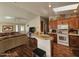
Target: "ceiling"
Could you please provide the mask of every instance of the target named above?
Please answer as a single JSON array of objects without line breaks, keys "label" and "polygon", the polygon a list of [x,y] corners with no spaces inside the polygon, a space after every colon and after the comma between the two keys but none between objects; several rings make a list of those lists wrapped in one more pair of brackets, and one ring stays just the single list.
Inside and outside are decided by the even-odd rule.
[{"label": "ceiling", "polygon": [[[0,19],[2,19],[6,16],[11,16],[16,18],[14,19],[25,21],[23,22],[27,21],[26,22],[31,20],[38,16],[50,16],[48,15],[52,16],[56,15],[54,11],[52,11],[52,9],[53,8],[64,6],[77,3],[78,2],[51,2],[53,3],[45,2],[0,2]],[[49,6],[50,3],[52,6],[53,7],[51,8],[47,7]],[[68,11],[68,13],[69,13],[69,12]]]}]

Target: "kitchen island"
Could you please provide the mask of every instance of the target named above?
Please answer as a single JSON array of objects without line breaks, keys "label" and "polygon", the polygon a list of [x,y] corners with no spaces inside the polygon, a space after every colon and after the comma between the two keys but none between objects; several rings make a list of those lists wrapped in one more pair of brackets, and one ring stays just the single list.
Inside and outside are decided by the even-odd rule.
[{"label": "kitchen island", "polygon": [[46,51],[46,55],[47,57],[51,57],[51,50],[52,52],[51,47],[52,42],[51,44],[52,39],[53,38],[48,35],[44,34],[36,35],[36,34],[31,37],[37,39],[37,47],[45,51]]}]

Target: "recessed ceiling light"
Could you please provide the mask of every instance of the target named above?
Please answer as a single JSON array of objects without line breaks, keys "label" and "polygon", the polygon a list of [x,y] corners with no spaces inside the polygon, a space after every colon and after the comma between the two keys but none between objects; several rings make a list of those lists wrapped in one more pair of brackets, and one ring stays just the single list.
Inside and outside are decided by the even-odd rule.
[{"label": "recessed ceiling light", "polygon": [[77,9],[77,8],[79,4],[78,2],[78,4],[74,4],[65,6],[54,8],[52,9],[56,12],[58,12],[71,10]]},{"label": "recessed ceiling light", "polygon": [[15,17],[8,16],[3,17],[6,19],[13,19]]},{"label": "recessed ceiling light", "polygon": [[75,13],[78,11],[76,10],[72,11]]},{"label": "recessed ceiling light", "polygon": [[49,3],[49,8],[51,8],[51,5]]}]

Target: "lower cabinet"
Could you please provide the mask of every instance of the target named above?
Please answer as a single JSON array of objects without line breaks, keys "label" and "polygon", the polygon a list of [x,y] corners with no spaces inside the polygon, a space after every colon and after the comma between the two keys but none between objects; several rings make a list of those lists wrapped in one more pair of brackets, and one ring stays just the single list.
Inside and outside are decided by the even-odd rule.
[{"label": "lower cabinet", "polygon": [[34,38],[30,38],[29,41],[30,47],[35,48],[37,47],[37,40]]},{"label": "lower cabinet", "polygon": [[74,47],[69,47],[55,43],[54,42],[52,48],[53,46],[53,57],[72,57],[79,56],[79,49]]},{"label": "lower cabinet", "polygon": [[79,48],[79,36],[75,36],[71,35],[68,37],[70,38],[69,42],[70,40],[70,45],[71,47],[75,47]]},{"label": "lower cabinet", "polygon": [[52,56],[57,57],[70,57],[79,56],[79,36],[75,36],[71,35],[69,37],[69,46],[65,46],[60,44],[57,44],[57,37],[56,39],[57,35],[55,34],[51,34],[49,35],[55,39],[52,41],[52,46],[51,44],[52,48],[51,47],[52,51],[51,54],[52,52]]}]

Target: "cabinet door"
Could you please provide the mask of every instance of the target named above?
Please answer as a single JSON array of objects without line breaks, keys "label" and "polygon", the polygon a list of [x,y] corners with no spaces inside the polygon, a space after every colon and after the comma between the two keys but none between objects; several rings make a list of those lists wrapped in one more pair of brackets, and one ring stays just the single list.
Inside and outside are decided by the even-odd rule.
[{"label": "cabinet door", "polygon": [[70,40],[70,46],[73,47],[79,47],[79,37],[75,36],[69,36]]},{"label": "cabinet door", "polygon": [[79,29],[79,19],[77,18],[75,22],[75,25],[76,29]]},{"label": "cabinet door", "polygon": [[60,18],[57,22],[59,26],[60,25],[63,24],[63,20],[61,19]]},{"label": "cabinet door", "polygon": [[49,28],[53,28],[53,20],[51,21],[49,21]]},{"label": "cabinet door", "polygon": [[64,19],[66,20],[63,20],[63,24],[69,24],[69,23],[68,19]]},{"label": "cabinet door", "polygon": [[55,30],[57,27],[57,20],[54,20],[52,23],[52,26]]},{"label": "cabinet door", "polygon": [[73,18],[70,18],[69,21],[69,28],[76,28],[74,27],[75,23],[75,22]]},{"label": "cabinet door", "polygon": [[54,20],[51,22],[50,23],[51,28],[57,28],[57,25],[64,24],[68,24],[69,26],[69,28],[78,29],[79,29],[79,21],[78,17],[70,17],[72,18],[64,19],[60,19]]},{"label": "cabinet door", "polygon": [[74,29],[78,29],[79,27],[79,22],[78,18],[74,17],[73,17],[69,19],[69,27]]}]

